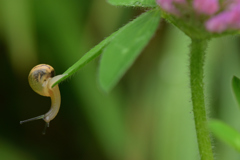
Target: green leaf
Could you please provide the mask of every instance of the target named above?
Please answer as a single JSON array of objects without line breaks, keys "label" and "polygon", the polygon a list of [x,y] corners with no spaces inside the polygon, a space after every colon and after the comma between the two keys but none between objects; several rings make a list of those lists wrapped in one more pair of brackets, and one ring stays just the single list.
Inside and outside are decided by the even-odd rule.
[{"label": "green leaf", "polygon": [[133,63],[134,61],[148,43],[155,32],[159,24],[160,18],[160,10],[150,10],[126,25],[125,28],[118,32],[112,41],[105,49],[102,56],[100,66],[99,73],[99,77],[100,85],[103,90],[107,91],[111,90],[127,70]]},{"label": "green leaf", "polygon": [[109,3],[113,5],[120,6],[126,6],[141,7],[156,7],[157,5],[155,0],[108,0]]},{"label": "green leaf", "polygon": [[[108,37],[102,41],[97,45],[89,51],[73,65],[69,68],[62,74],[64,76],[61,78],[52,85],[52,87],[53,87],[59,83],[66,79],[72,75],[88,63],[94,59],[101,54],[102,49],[112,41],[118,33],[122,33],[125,29],[125,28],[129,28],[127,27],[134,22],[135,22],[135,20],[133,21],[119,29],[119,30],[115,32]],[[147,15],[150,13],[155,13],[155,18],[155,20],[157,16],[158,17],[157,21],[159,22],[160,18],[160,14],[159,11],[149,11],[145,14]],[[142,16],[145,15],[144,13]],[[152,18],[150,17],[149,17],[147,18]],[[137,17],[136,21],[138,19]],[[154,17],[152,17],[153,18],[154,20]]]},{"label": "green leaf", "polygon": [[235,76],[232,78],[232,88],[236,99],[238,103],[239,108],[240,106],[240,79]]},{"label": "green leaf", "polygon": [[209,124],[210,129],[216,137],[223,141],[229,145],[234,148],[239,152],[240,152],[240,136],[239,132],[234,129],[228,125],[218,120],[211,120]]}]

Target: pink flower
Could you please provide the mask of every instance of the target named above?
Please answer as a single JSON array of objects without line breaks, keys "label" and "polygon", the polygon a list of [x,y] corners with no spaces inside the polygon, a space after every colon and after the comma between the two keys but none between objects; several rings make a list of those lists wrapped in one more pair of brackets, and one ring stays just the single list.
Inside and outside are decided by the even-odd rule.
[{"label": "pink flower", "polygon": [[214,16],[207,21],[205,25],[207,30],[208,30],[211,32],[216,32],[220,33],[226,30],[233,29],[240,29],[240,2],[236,2],[238,3],[230,4],[228,8],[224,11],[215,16]]}]

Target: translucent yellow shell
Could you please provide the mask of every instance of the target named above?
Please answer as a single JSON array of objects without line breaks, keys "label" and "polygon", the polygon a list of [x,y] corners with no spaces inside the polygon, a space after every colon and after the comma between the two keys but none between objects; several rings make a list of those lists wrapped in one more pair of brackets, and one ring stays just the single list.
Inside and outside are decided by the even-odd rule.
[{"label": "translucent yellow shell", "polygon": [[55,72],[53,68],[49,65],[43,64],[42,64],[35,66],[30,72],[28,78],[29,84],[34,91],[39,94],[43,96],[50,96],[48,90],[48,81],[55,76]]}]

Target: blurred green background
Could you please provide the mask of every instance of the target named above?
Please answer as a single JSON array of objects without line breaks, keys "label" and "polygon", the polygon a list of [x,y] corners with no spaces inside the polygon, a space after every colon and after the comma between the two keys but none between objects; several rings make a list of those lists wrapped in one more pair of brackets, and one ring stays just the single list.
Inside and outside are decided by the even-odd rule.
[{"label": "blurred green background", "polygon": [[[37,121],[20,125],[19,121],[37,116],[47,112],[51,104],[50,99],[36,94],[30,87],[27,80],[28,74],[32,67],[40,63],[45,63],[53,66],[57,74],[61,74],[91,48],[113,32],[146,10],[145,9],[110,6],[105,0],[60,0],[56,1],[42,0],[0,0],[0,66],[1,70],[0,87],[0,160],[51,160],[55,159],[62,160],[68,159],[89,160],[198,160],[199,156],[196,141],[190,95],[188,63],[188,47],[190,40],[182,33],[171,25],[163,21],[149,44],[131,68],[111,93],[107,94],[101,91],[97,81],[98,73],[99,58],[90,63],[69,79],[60,84],[60,89],[62,97],[62,102],[60,111],[56,118],[52,121],[46,135],[41,134],[44,127],[44,121]],[[233,75],[240,77],[240,62],[239,37],[227,37],[211,41],[206,58],[205,72],[206,96],[209,116],[222,120],[240,131],[240,113],[232,94],[230,82]],[[214,139],[215,158],[219,160],[240,159],[239,154],[231,148]]]}]

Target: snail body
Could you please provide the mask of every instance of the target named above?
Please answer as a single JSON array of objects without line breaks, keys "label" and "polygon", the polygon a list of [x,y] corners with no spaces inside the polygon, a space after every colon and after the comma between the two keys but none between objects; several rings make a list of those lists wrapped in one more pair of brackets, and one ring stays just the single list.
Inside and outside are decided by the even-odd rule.
[{"label": "snail body", "polygon": [[[61,97],[58,85],[55,85],[53,88],[52,85],[61,78],[64,76],[62,75],[55,76],[55,72],[53,68],[49,65],[45,64],[41,64],[36,66],[30,71],[28,78],[29,83],[31,88],[37,93],[43,96],[50,97],[51,99],[51,107],[49,111],[46,114],[42,115],[29,119],[22,121],[20,121],[20,124],[31,121],[35,120],[42,119],[46,122],[46,127],[44,128],[49,127],[49,125],[50,121],[54,119],[58,113],[58,112],[60,108],[61,101]],[[45,133],[45,129],[44,132],[42,133]]]}]

